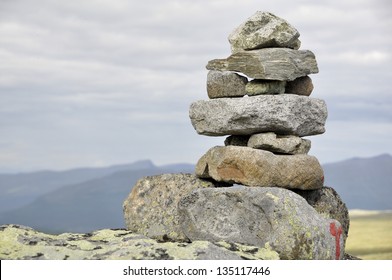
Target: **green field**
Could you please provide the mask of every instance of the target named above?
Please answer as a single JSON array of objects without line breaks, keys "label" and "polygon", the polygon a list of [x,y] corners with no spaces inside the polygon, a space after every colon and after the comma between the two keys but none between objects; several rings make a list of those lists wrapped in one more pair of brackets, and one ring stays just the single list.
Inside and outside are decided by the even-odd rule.
[{"label": "green field", "polygon": [[346,252],[354,256],[367,260],[392,260],[392,213],[390,212],[362,211],[354,210],[350,212],[350,224],[349,235],[346,244]]}]

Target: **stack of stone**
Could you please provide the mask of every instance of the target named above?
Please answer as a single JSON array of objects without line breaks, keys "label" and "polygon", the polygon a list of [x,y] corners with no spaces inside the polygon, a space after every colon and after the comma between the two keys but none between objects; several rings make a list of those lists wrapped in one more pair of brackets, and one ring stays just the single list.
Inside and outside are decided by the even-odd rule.
[{"label": "stack of stone", "polygon": [[333,189],[323,186],[324,178],[322,169],[317,159],[307,154],[310,148],[310,141],[301,137],[324,133],[327,114],[326,103],[322,100],[309,97],[313,89],[312,80],[307,76],[318,72],[315,56],[311,51],[300,50],[299,32],[286,21],[267,12],[258,12],[229,35],[233,54],[226,59],[211,60],[208,64],[207,90],[210,100],[193,102],[190,108],[191,123],[199,134],[210,136],[220,136],[229,135],[224,146],[213,147],[200,158],[196,166],[196,176],[191,174],[167,174],[144,178],[138,182],[124,204],[125,219],[128,229],[162,241],[192,241],[203,240],[247,245],[274,251],[283,259],[343,259],[345,241],[348,231],[348,215],[347,208]]},{"label": "stack of stone", "polygon": [[300,137],[323,133],[327,114],[326,103],[322,100],[308,97],[314,88],[308,74],[317,73],[318,69],[314,54],[307,50],[297,50],[300,44],[298,31],[286,21],[269,13],[258,12],[233,31],[229,37],[233,54],[226,59],[218,59],[208,62],[207,92],[211,99],[207,101],[197,101],[191,105],[190,116],[193,126],[199,134],[211,136],[232,135],[225,140],[226,147],[215,147],[210,150],[199,160],[195,174],[201,178],[211,178],[217,181],[242,184],[248,186],[271,187],[280,187],[292,189],[317,189],[323,187],[323,171],[316,157],[307,155],[311,142]]}]

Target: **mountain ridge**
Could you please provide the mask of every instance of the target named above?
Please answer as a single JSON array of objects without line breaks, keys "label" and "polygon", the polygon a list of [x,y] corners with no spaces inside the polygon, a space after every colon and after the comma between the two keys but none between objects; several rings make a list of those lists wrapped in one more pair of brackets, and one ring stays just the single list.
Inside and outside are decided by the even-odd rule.
[{"label": "mountain ridge", "polygon": [[[156,166],[149,160],[135,163],[100,169],[105,171],[90,179],[50,189],[18,208],[0,212],[0,224],[9,223],[20,223],[47,232],[58,233],[67,231],[76,232],[87,232],[102,228],[124,228],[122,209],[122,203],[138,180],[142,177],[167,173],[194,173],[194,164],[173,164],[162,166]],[[385,210],[392,209],[392,156],[387,153],[373,157],[367,158],[353,158],[323,165],[325,176],[325,185],[333,187],[339,194],[350,209]],[[8,198],[2,196],[2,201]],[[124,171],[121,167],[126,167]]]}]

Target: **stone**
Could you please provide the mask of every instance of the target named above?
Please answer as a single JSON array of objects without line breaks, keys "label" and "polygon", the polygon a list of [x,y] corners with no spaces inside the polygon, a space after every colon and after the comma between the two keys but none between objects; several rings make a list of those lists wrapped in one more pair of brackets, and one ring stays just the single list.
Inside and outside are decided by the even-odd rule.
[{"label": "stone", "polygon": [[283,95],[263,95],[239,98],[221,98],[217,99],[196,101],[191,104],[189,114],[192,124],[198,134],[213,136],[236,135],[250,135],[265,132],[274,132],[280,135],[288,135],[307,136],[325,133],[325,123],[327,116],[327,108],[324,100],[295,95],[281,94]]},{"label": "stone", "polygon": [[209,61],[206,67],[208,70],[231,71],[240,72],[251,78],[260,79],[286,81],[291,81],[297,78],[311,74],[318,73],[318,68],[315,56],[310,50],[294,50],[286,48],[266,48],[264,49],[238,52],[225,59],[217,59]]},{"label": "stone", "polygon": [[197,189],[182,198],[179,203],[180,222],[184,232],[192,242],[199,240],[205,240],[213,242],[221,241],[232,242],[263,248],[269,248],[279,253],[280,259],[323,259],[327,260],[334,259],[342,259],[344,255],[344,243],[341,234],[341,226],[338,221],[324,218],[300,196],[289,190],[278,188],[253,188],[241,186],[240,187]]},{"label": "stone", "polygon": [[235,183],[255,187],[278,187],[292,189],[298,189],[309,190],[322,188],[324,179],[323,170],[316,157],[302,154],[294,155],[276,155],[268,151],[253,149],[248,147],[232,146],[215,146],[199,159],[195,169],[196,176],[207,179],[211,178],[219,182]]},{"label": "stone", "polygon": [[263,80],[262,80],[255,79],[246,84],[245,90],[247,95],[251,96],[265,94],[281,94],[285,92],[286,81]]},{"label": "stone", "polygon": [[246,77],[237,74],[233,72],[227,71],[212,71],[214,70],[208,72],[207,79],[207,91],[209,98],[214,99],[212,98],[233,97],[241,97],[246,94],[245,87],[248,81]]},{"label": "stone", "polygon": [[307,139],[303,139],[297,136],[289,135],[277,135],[272,132],[267,133],[254,134],[250,137],[247,146],[252,148],[266,150],[274,153],[283,154],[292,154],[290,155],[299,154],[307,154],[311,147],[311,141]]},{"label": "stone", "polygon": [[0,227],[0,260],[57,260],[239,260],[243,259],[264,260],[279,259],[278,253],[270,249],[256,247],[233,243],[222,242],[196,241],[191,243],[171,242],[160,242],[132,232],[124,229],[105,229],[84,234],[72,233],[65,233],[58,235],[53,235],[35,231],[34,229],[17,225],[4,225]]},{"label": "stone", "polygon": [[230,135],[232,136],[227,137],[224,142],[225,146],[247,146],[250,136],[245,136],[239,135],[241,136],[234,135]]},{"label": "stone", "polygon": [[161,240],[188,241],[187,237],[183,234],[178,223],[177,204],[182,196],[196,188],[201,188],[216,187],[213,183],[198,178],[190,174],[165,174],[161,175],[144,177],[138,181],[123,204],[123,210],[127,229],[154,239]]},{"label": "stone", "polygon": [[312,81],[312,79],[308,76],[303,76],[305,77],[300,77],[292,81],[288,82],[287,82],[285,90],[286,93],[308,96],[312,93],[314,87]]},{"label": "stone", "polygon": [[293,190],[298,194],[307,200],[307,201],[318,213],[327,218],[338,220],[342,226],[344,235],[344,241],[348,237],[350,221],[349,217],[349,213],[346,204],[342,200],[338,193],[334,189],[330,187],[323,187],[323,188],[311,191]]},{"label": "stone", "polygon": [[300,47],[300,42],[298,38],[300,35],[298,31],[285,20],[278,17],[268,12],[264,12],[258,11],[232,32],[228,37],[232,50],[232,54],[244,50],[248,50],[272,47],[281,47],[297,49]]}]

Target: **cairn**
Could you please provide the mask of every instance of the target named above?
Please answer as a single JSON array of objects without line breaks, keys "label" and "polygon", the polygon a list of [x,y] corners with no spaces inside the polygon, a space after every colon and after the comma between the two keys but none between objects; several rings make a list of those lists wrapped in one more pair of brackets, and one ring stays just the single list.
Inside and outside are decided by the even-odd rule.
[{"label": "cairn", "polygon": [[299,32],[286,21],[268,12],[257,12],[229,35],[232,53],[227,59],[215,59],[208,62],[207,89],[209,100],[200,100],[191,104],[189,113],[192,124],[198,134],[209,136],[227,136],[224,146],[213,147],[197,161],[195,174],[167,174],[144,178],[138,182],[123,205],[127,229],[164,241],[186,241],[207,240],[213,242],[224,242],[248,245],[275,251],[281,259],[343,259],[345,240],[348,233],[348,215],[347,208],[333,189],[323,186],[324,180],[323,170],[316,157],[308,155],[312,143],[303,137],[324,133],[327,116],[327,109],[324,100],[310,97],[313,89],[312,79],[307,75],[319,73],[315,56],[310,50],[300,50]]}]

